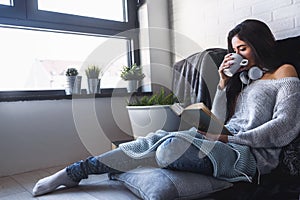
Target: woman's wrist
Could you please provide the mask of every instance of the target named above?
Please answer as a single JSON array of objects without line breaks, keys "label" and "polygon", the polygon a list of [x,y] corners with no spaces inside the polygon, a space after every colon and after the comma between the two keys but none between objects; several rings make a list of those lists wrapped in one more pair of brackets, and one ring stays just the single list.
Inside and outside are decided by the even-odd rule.
[{"label": "woman's wrist", "polygon": [[228,143],[228,136],[226,135],[225,134],[222,142],[227,143]]},{"label": "woman's wrist", "polygon": [[227,81],[228,80],[224,80],[222,79],[220,80],[218,85],[221,90],[222,90],[226,87]]}]

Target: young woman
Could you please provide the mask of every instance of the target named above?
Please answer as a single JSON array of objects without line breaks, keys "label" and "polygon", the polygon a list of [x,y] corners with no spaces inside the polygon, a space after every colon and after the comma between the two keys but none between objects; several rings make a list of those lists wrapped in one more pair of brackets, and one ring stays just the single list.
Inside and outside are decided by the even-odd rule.
[{"label": "young woman", "polygon": [[[297,105],[300,99],[300,81],[294,66],[281,62],[274,37],[267,25],[257,20],[246,20],[229,32],[228,39],[228,53],[219,68],[220,80],[213,106],[213,112],[219,117],[226,121],[226,127],[232,132],[233,136],[199,132],[194,128],[185,131],[173,132],[158,131],[147,136],[125,144],[121,144],[119,148],[95,157],[90,157],[83,161],[79,161],[52,175],[38,181],[33,190],[33,195],[41,195],[53,191],[59,186],[73,187],[79,184],[80,180],[87,178],[89,174],[113,173],[122,173],[140,166],[152,166],[178,170],[183,170],[211,175],[224,180],[233,181],[250,181],[258,173],[265,174],[276,168],[279,162],[279,156],[282,147],[288,144],[297,137],[300,131],[300,107]],[[239,72],[232,77],[227,77],[223,72],[225,68],[230,68],[234,60],[231,53],[239,54],[248,60],[248,65],[240,68]],[[258,70],[260,75],[251,76],[253,69]]]}]

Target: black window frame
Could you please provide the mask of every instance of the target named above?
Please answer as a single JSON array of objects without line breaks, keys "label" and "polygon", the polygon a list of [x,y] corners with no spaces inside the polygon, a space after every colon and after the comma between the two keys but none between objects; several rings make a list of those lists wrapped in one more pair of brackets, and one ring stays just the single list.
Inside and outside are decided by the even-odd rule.
[{"label": "black window frame", "polygon": [[[88,17],[41,10],[38,10],[38,0],[14,0],[14,5],[12,6],[0,5],[0,24],[6,26],[19,27],[31,29],[39,29],[49,31],[63,31],[82,34],[94,34],[112,37],[128,30],[139,28],[138,17],[137,11],[139,6],[139,0],[123,0],[127,10],[127,18],[123,22],[111,20]],[[0,91],[0,101],[36,100],[55,99],[70,99],[69,95],[64,95],[64,90],[41,90],[29,91],[23,90],[25,91]],[[131,46],[129,46],[129,64],[135,63],[140,64],[139,51],[137,50],[131,51],[131,49],[138,49],[139,42],[138,35],[130,36],[126,35],[127,39],[131,40]],[[102,97],[100,93],[97,97]],[[105,96],[106,98],[108,96],[106,92]]]}]

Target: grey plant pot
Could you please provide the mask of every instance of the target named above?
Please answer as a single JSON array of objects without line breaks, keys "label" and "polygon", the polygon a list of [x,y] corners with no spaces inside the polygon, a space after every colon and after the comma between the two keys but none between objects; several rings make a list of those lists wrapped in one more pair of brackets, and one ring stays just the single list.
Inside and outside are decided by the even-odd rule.
[{"label": "grey plant pot", "polygon": [[66,79],[66,84],[65,91],[66,95],[71,95],[73,92],[73,87],[75,83],[76,77],[77,76],[67,76]]},{"label": "grey plant pot", "polygon": [[81,92],[81,84],[82,76],[67,76],[67,83],[65,89],[66,96],[67,95],[76,94],[80,94]]},{"label": "grey plant pot", "polygon": [[100,93],[100,84],[101,80],[96,78],[88,78],[88,92],[89,94],[93,94]]},{"label": "grey plant pot", "polygon": [[128,86],[127,91],[131,93],[131,92],[135,92],[137,90],[138,86],[138,80],[128,80]]}]

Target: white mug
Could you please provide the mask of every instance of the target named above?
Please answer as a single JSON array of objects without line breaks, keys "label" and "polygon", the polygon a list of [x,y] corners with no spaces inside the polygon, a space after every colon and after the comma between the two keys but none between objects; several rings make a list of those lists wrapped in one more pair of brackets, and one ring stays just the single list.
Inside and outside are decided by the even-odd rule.
[{"label": "white mug", "polygon": [[232,62],[232,65],[228,68],[224,69],[223,71],[226,76],[231,77],[236,73],[241,66],[246,66],[248,64],[248,60],[243,58],[242,56],[236,53],[231,53],[231,54],[230,58],[231,57],[234,59],[229,62]]}]

